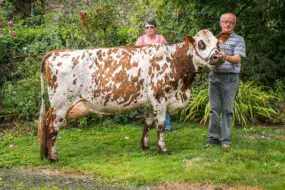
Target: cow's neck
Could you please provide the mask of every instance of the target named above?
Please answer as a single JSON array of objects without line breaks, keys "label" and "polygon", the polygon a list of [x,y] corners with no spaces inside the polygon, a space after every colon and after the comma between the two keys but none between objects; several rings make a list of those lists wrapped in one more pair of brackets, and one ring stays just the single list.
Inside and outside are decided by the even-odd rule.
[{"label": "cow's neck", "polygon": [[176,50],[173,55],[173,63],[176,70],[177,75],[177,79],[182,79],[184,84],[183,87],[184,90],[186,90],[190,88],[192,84],[197,73],[197,71],[193,62],[193,50],[189,50],[189,46],[188,46],[184,43],[180,43],[182,44],[177,44],[177,46]]}]

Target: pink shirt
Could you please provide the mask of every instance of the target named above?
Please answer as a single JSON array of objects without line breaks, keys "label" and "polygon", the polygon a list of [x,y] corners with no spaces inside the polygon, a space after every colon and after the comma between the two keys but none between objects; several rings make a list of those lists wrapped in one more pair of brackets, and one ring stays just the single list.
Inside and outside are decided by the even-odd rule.
[{"label": "pink shirt", "polygon": [[[146,35],[143,35],[139,37],[136,43],[136,45],[146,45],[150,44],[149,42],[148,44],[147,37]],[[166,44],[167,44],[167,41],[166,40],[162,35],[156,34],[156,41],[153,43]]]}]

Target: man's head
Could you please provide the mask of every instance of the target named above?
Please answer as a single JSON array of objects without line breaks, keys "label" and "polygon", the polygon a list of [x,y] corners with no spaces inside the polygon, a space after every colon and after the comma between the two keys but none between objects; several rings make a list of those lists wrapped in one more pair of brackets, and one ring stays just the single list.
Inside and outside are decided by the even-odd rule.
[{"label": "man's head", "polygon": [[223,33],[227,33],[229,34],[233,33],[233,31],[236,25],[236,16],[234,14],[230,13],[226,13],[222,15],[221,16],[220,21],[220,25]]}]

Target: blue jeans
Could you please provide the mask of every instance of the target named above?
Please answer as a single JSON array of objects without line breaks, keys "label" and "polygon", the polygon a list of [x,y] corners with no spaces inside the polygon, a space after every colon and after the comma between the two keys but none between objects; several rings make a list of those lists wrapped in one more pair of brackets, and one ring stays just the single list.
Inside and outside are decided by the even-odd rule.
[{"label": "blue jeans", "polygon": [[[239,74],[231,73],[216,73],[211,71],[209,74],[209,93],[210,107],[209,130],[208,128],[209,135],[207,139],[207,143],[211,144],[215,144],[220,142],[223,144],[231,144],[230,136],[232,124],[232,118],[234,111],[233,112],[234,105],[234,101],[237,94],[239,83]],[[221,139],[219,139],[221,134]],[[220,125],[221,122],[221,127]]]},{"label": "blue jeans", "polygon": [[170,116],[167,114],[166,113],[165,125],[165,129],[170,130],[171,130],[170,120]]}]

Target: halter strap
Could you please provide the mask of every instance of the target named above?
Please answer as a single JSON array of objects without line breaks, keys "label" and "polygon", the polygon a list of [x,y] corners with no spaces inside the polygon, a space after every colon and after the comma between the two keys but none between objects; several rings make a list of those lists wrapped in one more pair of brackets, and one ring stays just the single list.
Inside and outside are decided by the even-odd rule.
[{"label": "halter strap", "polygon": [[198,53],[198,50],[197,52],[195,45],[194,47],[196,55],[200,57],[201,59],[207,62],[208,62],[210,56],[213,51],[213,50],[217,49],[218,51],[218,48],[214,47],[210,52],[208,56],[205,58],[201,57]]}]

